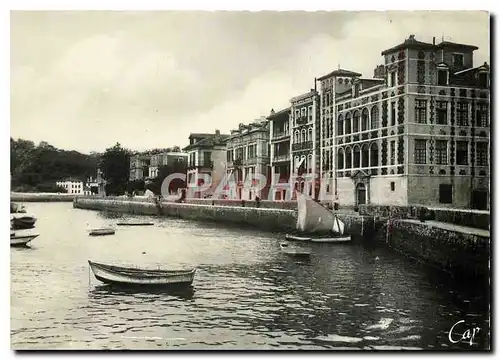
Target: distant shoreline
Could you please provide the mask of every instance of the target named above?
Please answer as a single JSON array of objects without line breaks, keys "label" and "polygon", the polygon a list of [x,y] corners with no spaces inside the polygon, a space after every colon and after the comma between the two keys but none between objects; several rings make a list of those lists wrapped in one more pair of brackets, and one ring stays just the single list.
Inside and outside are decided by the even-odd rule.
[{"label": "distant shoreline", "polygon": [[46,193],[42,192],[36,193],[31,193],[11,192],[10,197],[11,201],[18,202],[64,202],[62,201],[68,202],[72,202],[75,197],[84,196],[82,195],[69,194],[59,193]]}]

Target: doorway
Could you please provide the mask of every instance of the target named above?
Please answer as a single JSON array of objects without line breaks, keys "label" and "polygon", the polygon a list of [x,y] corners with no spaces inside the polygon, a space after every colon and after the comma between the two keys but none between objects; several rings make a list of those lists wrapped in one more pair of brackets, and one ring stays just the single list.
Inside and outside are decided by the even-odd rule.
[{"label": "doorway", "polygon": [[488,192],[485,190],[474,190],[472,193],[472,207],[473,209],[482,210],[487,210],[488,198]]},{"label": "doorway", "polygon": [[356,201],[357,205],[362,205],[366,204],[366,187],[364,183],[358,183],[356,187]]}]

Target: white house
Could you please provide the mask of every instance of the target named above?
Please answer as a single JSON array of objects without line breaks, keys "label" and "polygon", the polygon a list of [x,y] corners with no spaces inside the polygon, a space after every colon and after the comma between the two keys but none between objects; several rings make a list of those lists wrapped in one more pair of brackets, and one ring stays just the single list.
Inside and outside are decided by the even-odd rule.
[{"label": "white house", "polygon": [[83,195],[84,193],[84,185],[82,181],[69,179],[71,180],[60,181],[56,182],[56,185],[61,187],[65,189],[66,190],[68,194],[74,194]]}]

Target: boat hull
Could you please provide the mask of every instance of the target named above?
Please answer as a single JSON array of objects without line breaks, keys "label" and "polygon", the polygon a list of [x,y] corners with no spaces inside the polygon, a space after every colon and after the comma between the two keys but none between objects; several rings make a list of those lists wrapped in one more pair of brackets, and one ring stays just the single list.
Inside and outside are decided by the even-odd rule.
[{"label": "boat hull", "polygon": [[124,285],[133,286],[137,285],[144,286],[154,286],[191,285],[193,281],[195,273],[195,269],[183,271],[173,271],[151,270],[128,268],[119,267],[95,263],[89,261],[89,264],[93,273],[97,280],[107,284]]},{"label": "boat hull", "polygon": [[11,220],[11,227],[16,230],[29,229],[34,228],[36,222],[36,218],[32,217],[13,217]]},{"label": "boat hull", "polygon": [[15,247],[19,247],[26,246],[32,241],[40,235],[38,234],[33,234],[35,235],[15,236],[11,236],[10,241],[10,246]]},{"label": "boat hull", "polygon": [[291,256],[299,258],[309,258],[311,254],[311,251],[307,249],[303,249],[291,246],[280,244],[281,251],[285,254]]},{"label": "boat hull", "polygon": [[89,232],[89,236],[100,236],[113,235],[115,234],[115,230],[113,229],[94,229]]},{"label": "boat hull", "polygon": [[349,242],[351,241],[351,237],[350,235],[342,236],[336,236],[314,237],[303,237],[292,235],[286,234],[285,237],[286,240],[295,241],[309,242],[328,243],[344,243]]},{"label": "boat hull", "polygon": [[303,237],[287,234],[286,233],[285,238],[286,240],[295,241],[310,241],[313,239],[310,237]]},{"label": "boat hull", "polygon": [[144,223],[117,223],[118,226],[152,226],[155,224],[151,222],[146,222]]}]

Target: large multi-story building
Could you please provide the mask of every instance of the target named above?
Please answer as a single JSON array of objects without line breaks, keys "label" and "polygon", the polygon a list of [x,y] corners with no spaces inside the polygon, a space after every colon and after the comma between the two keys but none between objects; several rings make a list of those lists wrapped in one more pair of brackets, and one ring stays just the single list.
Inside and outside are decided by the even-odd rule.
[{"label": "large multi-story building", "polygon": [[[226,169],[226,142],[230,135],[222,134],[217,129],[214,134],[206,134],[192,133],[189,137],[189,145],[182,150],[188,154],[187,179],[187,198],[200,198],[212,196],[218,185],[225,175]],[[205,183],[205,179],[211,179],[210,184]]]},{"label": "large multi-story building", "polygon": [[273,201],[291,199],[292,195],[292,188],[290,184],[292,171],[291,170],[291,152],[290,107],[276,112],[272,109],[270,114],[267,118],[269,122],[269,148],[271,176],[271,186],[269,199]]},{"label": "large multi-story building", "polygon": [[324,177],[335,175],[331,185],[341,204],[354,205],[365,203],[403,205],[420,204],[430,206],[489,209],[489,148],[490,120],[489,65],[473,66],[473,53],[478,47],[444,41],[438,44],[418,41],[412,35],[402,43],[383,52],[384,64],[376,68],[374,79],[363,79],[359,73],[340,69],[320,78],[321,116],[321,163]]},{"label": "large multi-story building", "polygon": [[144,153],[134,153],[130,158],[130,174],[129,179],[130,181],[141,180],[149,176],[149,170],[151,159],[151,155]]},{"label": "large multi-story building", "polygon": [[291,139],[291,161],[292,177],[291,181],[294,191],[291,198],[296,198],[296,191],[304,192],[308,195],[314,198],[318,198],[320,187],[319,175],[320,165],[317,156],[319,152],[320,126],[320,122],[318,102],[319,98],[317,91],[311,88],[310,92],[297,96],[291,99],[290,117]]},{"label": "large multi-story building", "polygon": [[238,129],[231,130],[230,136],[227,140],[226,146],[227,174],[228,183],[227,189],[229,198],[236,199],[253,200],[257,197],[267,199],[270,181],[269,152],[269,124],[266,119],[261,119],[246,125],[240,123]]}]

